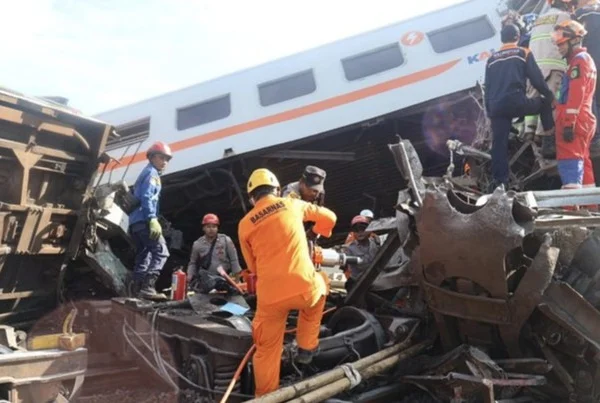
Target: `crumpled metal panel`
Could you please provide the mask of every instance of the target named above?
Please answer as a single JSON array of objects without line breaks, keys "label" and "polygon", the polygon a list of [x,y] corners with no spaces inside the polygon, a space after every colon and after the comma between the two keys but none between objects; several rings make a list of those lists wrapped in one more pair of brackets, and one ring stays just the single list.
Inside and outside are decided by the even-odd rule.
[{"label": "crumpled metal panel", "polygon": [[[473,401],[496,402],[495,398],[508,399],[515,397],[520,388],[543,385],[547,382],[544,376],[538,375],[508,373],[487,355],[484,351],[468,345],[461,345],[443,356],[420,362],[421,367],[421,375],[406,375],[401,378],[404,382],[411,383],[427,391],[441,401],[460,402]],[[418,369],[417,365],[414,369]]]},{"label": "crumpled metal panel", "polygon": [[422,205],[417,218],[417,228],[420,239],[420,256],[425,278],[431,283],[438,286],[447,278],[466,278],[484,288],[492,298],[506,298],[508,294],[506,276],[505,257],[508,252],[521,246],[524,237],[531,232],[532,226],[519,225],[513,215],[514,196],[497,189],[485,205],[478,208],[463,202],[454,194],[452,205],[448,197],[450,192],[440,187],[426,190]]},{"label": "crumpled metal panel", "polygon": [[545,291],[542,301],[538,307],[542,313],[565,328],[583,338],[593,346],[597,353],[600,353],[600,313],[587,301],[578,293],[566,283],[560,282],[552,282]]},{"label": "crumpled metal panel", "polygon": [[[552,246],[552,237],[545,235],[533,260],[521,259],[530,262],[525,266],[514,257],[525,253],[521,250],[525,236],[533,231],[534,214],[515,200],[514,193],[496,190],[484,206],[475,206],[462,201],[458,195],[442,188],[432,188],[425,193],[422,208],[417,219],[417,228],[420,239],[420,257],[423,270],[423,287],[429,308],[433,310],[445,346],[449,347],[468,340],[472,343],[494,344],[494,332],[490,325],[495,326],[511,356],[520,356],[519,337],[523,325],[541,300],[544,291],[550,283],[558,260],[558,249]],[[519,267],[506,267],[508,262],[514,262]],[[508,272],[516,279],[510,278],[510,290]],[[510,252],[512,259],[506,258]]]},{"label": "crumpled metal panel", "polygon": [[131,273],[113,253],[106,241],[98,241],[95,253],[85,248],[83,257],[84,261],[90,266],[99,277],[107,288],[113,290],[117,296],[123,297],[128,295],[128,284],[130,283]]}]

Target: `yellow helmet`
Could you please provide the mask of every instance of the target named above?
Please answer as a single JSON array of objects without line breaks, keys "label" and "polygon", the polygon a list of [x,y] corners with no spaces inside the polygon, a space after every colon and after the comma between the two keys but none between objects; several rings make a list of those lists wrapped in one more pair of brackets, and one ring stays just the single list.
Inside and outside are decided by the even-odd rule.
[{"label": "yellow helmet", "polygon": [[255,189],[260,186],[266,185],[276,187],[281,187],[277,178],[272,172],[264,168],[260,168],[253,171],[248,181],[247,186],[247,192],[250,193]]}]

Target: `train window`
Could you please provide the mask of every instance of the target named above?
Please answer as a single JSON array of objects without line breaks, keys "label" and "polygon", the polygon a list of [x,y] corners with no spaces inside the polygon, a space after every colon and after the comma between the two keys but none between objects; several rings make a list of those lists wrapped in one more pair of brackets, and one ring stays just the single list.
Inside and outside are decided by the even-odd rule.
[{"label": "train window", "polygon": [[381,47],[359,54],[341,60],[346,79],[352,81],[386,71],[401,66],[404,62],[404,58],[398,42]]},{"label": "train window", "polygon": [[426,33],[433,48],[436,53],[444,53],[456,49],[487,39],[492,38],[495,34],[495,29],[486,16],[484,16],[465,21]]},{"label": "train window", "polygon": [[312,69],[311,69],[271,81],[263,83],[258,85],[260,104],[264,107],[282,102],[313,93],[316,89],[316,84],[314,74]]},{"label": "train window", "polygon": [[107,140],[106,149],[108,151],[119,148],[142,142],[149,137],[150,125],[150,117],[121,125],[115,128],[115,130],[118,136],[111,137]]},{"label": "train window", "polygon": [[183,130],[226,118],[231,114],[231,105],[230,94],[228,94],[223,96],[185,107],[177,110],[177,130]]}]

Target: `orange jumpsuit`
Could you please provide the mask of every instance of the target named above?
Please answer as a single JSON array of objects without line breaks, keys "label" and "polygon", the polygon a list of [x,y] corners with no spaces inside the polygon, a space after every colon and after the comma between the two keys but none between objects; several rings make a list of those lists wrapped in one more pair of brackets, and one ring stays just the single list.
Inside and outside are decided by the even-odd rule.
[{"label": "orange jumpsuit", "polygon": [[304,221],[316,222],[312,231],[325,237],[329,237],[338,217],[330,210],[297,199],[266,196],[259,200],[251,211],[240,221],[238,229],[241,250],[249,270],[257,275],[257,309],[253,322],[253,336],[256,347],[254,358],[255,395],[260,396],[275,390],[279,387],[280,369],[283,341],[287,318],[290,310],[299,310],[299,317],[296,334],[298,346],[306,350],[314,350],[318,345],[318,336],[325,303],[326,285],[322,276],[317,273],[309,256],[308,245],[303,225]]}]

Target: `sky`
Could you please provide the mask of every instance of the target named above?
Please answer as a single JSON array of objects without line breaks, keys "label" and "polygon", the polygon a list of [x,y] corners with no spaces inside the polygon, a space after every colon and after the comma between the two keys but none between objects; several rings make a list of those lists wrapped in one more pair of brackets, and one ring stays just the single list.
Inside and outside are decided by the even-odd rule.
[{"label": "sky", "polygon": [[309,0],[296,1],[273,0],[2,0],[3,21],[0,25],[3,53],[0,65],[0,85],[30,95],[39,96],[50,95],[67,97],[70,105],[89,115],[112,109],[266,62],[460,2],[461,0]]}]

